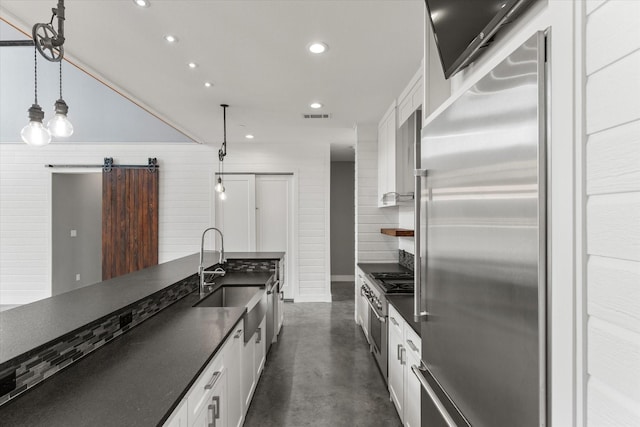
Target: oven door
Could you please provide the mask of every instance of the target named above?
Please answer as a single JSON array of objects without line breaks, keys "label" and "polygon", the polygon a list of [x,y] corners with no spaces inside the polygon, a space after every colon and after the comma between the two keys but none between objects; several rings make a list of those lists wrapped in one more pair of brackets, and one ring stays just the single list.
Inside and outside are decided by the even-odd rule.
[{"label": "oven door", "polygon": [[367,300],[369,304],[369,331],[371,350],[374,355],[385,381],[387,380],[387,321],[386,316],[383,315]]}]

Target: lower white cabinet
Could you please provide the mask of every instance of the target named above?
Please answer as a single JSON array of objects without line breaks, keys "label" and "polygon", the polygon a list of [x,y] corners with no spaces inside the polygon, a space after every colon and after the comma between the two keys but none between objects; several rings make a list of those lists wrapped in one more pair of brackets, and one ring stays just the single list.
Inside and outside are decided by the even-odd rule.
[{"label": "lower white cabinet", "polygon": [[188,420],[188,407],[186,399],[183,399],[179,405],[174,411],[171,416],[164,425],[164,427],[189,427]]},{"label": "lower white cabinet", "polygon": [[241,321],[224,346],[223,352],[227,367],[227,425],[230,427],[239,427],[243,425],[245,412],[242,391],[242,357],[244,330],[244,322]]},{"label": "lower white cabinet", "polygon": [[389,306],[388,321],[388,387],[391,399],[394,404],[403,424],[404,422],[404,374],[403,353],[404,331],[404,321],[391,305]]},{"label": "lower white cabinet", "polygon": [[389,322],[388,335],[388,385],[390,396],[405,427],[420,427],[420,402],[421,386],[411,369],[411,365],[419,365],[421,358],[421,339],[413,329],[404,320],[393,306],[389,305],[388,318]]},{"label": "lower white cabinet", "polygon": [[266,316],[257,330],[248,342],[244,344],[244,320],[240,321],[211,361],[205,368],[186,395],[165,423],[163,427],[241,427],[255,390],[256,385],[265,365],[266,359]]},{"label": "lower white cabinet", "polygon": [[368,342],[369,339],[368,329],[369,323],[369,306],[366,297],[362,293],[362,285],[365,285],[364,278],[364,272],[358,268],[357,273],[356,288],[355,292],[356,306],[356,322],[360,325]]},{"label": "lower white cabinet", "polygon": [[194,421],[189,425],[192,427],[227,427],[227,404],[226,400],[227,378],[227,371],[223,368],[217,378],[210,380],[211,387],[205,395],[204,405],[196,415]]},{"label": "lower white cabinet", "polygon": [[226,402],[227,370],[224,361],[224,354],[220,351],[207,366],[191,388],[186,397],[188,421],[189,426],[193,427],[210,426],[214,425],[218,427],[227,425],[224,421],[226,414]]},{"label": "lower white cabinet", "polygon": [[266,331],[266,316],[262,321],[259,327],[253,336],[244,344],[242,358],[242,393],[245,410],[249,407],[254,392],[260,375],[264,367],[266,356],[266,345],[265,341]]}]

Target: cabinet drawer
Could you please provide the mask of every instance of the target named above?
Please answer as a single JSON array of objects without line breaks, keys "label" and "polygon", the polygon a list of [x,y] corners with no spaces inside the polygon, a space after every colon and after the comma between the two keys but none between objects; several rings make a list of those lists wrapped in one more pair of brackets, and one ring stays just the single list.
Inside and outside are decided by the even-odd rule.
[{"label": "cabinet drawer", "polygon": [[415,359],[420,360],[421,358],[421,339],[413,329],[406,323],[405,330],[405,347],[407,352],[412,354]]},{"label": "cabinet drawer", "polygon": [[389,333],[393,333],[398,335],[402,338],[404,336],[403,332],[404,328],[404,320],[396,310],[393,306],[389,305],[388,315]]},{"label": "cabinet drawer", "polygon": [[222,353],[220,353],[209,363],[197,380],[188,394],[188,409],[190,419],[194,419],[200,412],[206,406],[213,389],[216,385],[223,377],[224,361]]}]

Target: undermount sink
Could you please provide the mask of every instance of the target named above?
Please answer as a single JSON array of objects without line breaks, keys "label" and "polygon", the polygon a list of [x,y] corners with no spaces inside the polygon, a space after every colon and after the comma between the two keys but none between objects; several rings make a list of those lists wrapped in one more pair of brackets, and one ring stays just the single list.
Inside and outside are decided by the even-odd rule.
[{"label": "undermount sink", "polygon": [[256,286],[222,286],[213,292],[194,305],[198,307],[246,307],[249,303],[260,291],[264,292],[264,289]]},{"label": "undermount sink", "polygon": [[254,334],[258,328],[267,311],[267,295],[265,287],[261,286],[222,286],[217,289],[194,305],[194,307],[246,307],[247,311],[244,316],[244,343],[248,342]]}]

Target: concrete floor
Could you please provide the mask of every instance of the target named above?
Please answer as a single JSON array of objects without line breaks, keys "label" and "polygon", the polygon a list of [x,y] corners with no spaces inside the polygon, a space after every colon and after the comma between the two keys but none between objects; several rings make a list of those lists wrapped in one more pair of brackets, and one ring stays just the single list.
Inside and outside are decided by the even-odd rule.
[{"label": "concrete floor", "polygon": [[267,362],[246,417],[245,427],[271,426],[284,427],[327,426],[400,427],[401,423],[393,405],[390,401],[387,388],[360,328],[354,321],[354,282],[333,282],[332,286],[333,302],[285,304],[285,323],[278,342],[271,347]]}]

